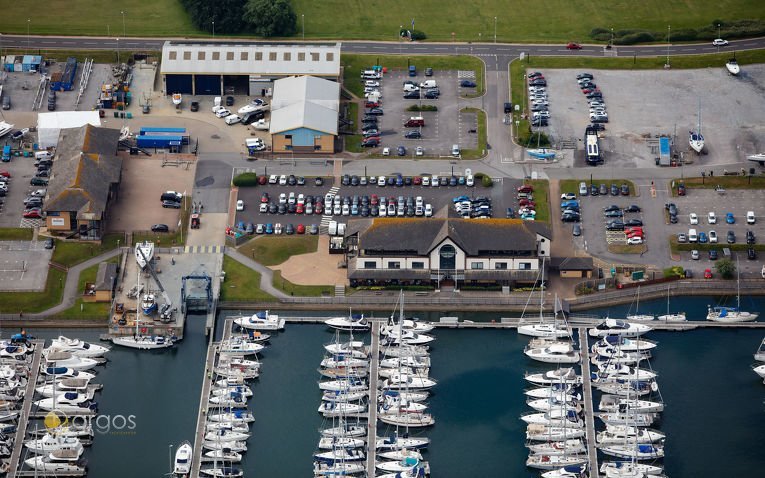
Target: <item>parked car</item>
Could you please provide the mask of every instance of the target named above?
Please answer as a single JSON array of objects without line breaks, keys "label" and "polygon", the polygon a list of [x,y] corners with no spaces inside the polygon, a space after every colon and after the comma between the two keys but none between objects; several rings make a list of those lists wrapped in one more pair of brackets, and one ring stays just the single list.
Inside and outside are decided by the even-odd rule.
[{"label": "parked car", "polygon": [[735,244],[736,242],[736,237],[734,231],[730,230],[727,232],[726,239],[727,243],[730,244]]},{"label": "parked car", "polygon": [[179,202],[166,200],[162,202],[162,207],[165,208],[171,208],[180,209],[181,205]]},{"label": "parked car", "polygon": [[711,269],[707,268],[704,272],[704,278],[707,279],[712,279],[713,277],[713,275]]},{"label": "parked car", "polygon": [[405,138],[410,139],[418,139],[422,138],[420,131],[416,130],[410,130],[405,133]]},{"label": "parked car", "polygon": [[729,224],[734,224],[735,222],[735,217],[733,213],[732,212],[728,212],[727,214],[726,212],[726,223]]},{"label": "parked car", "polygon": [[708,252],[708,256],[709,260],[717,260],[718,258],[718,254],[717,250],[713,249],[710,249]]},{"label": "parked car", "polygon": [[712,43],[714,47],[715,46],[726,46],[729,44],[728,41],[720,38],[716,38],[718,39],[714,39]]},{"label": "parked car", "polygon": [[746,233],[746,240],[747,244],[751,245],[756,243],[756,239],[754,234],[751,230],[747,230]]},{"label": "parked car", "polygon": [[698,250],[692,250],[691,253],[691,259],[694,260],[699,260],[700,258],[700,254]]},{"label": "parked car", "polygon": [[477,86],[475,82],[470,80],[461,80],[459,86],[465,88],[474,88]]}]

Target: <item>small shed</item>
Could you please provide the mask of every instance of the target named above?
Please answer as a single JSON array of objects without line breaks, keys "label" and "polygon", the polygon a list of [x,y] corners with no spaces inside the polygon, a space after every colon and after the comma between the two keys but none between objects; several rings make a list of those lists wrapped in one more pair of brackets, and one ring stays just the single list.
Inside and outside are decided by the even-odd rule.
[{"label": "small shed", "polygon": [[553,270],[557,270],[561,278],[591,278],[592,276],[594,266],[592,257],[552,257],[550,267]]},{"label": "small shed", "polygon": [[95,283],[86,283],[85,291],[83,300],[87,302],[111,302],[116,285],[118,274],[118,264],[114,263],[102,262],[99,266],[96,277]]}]

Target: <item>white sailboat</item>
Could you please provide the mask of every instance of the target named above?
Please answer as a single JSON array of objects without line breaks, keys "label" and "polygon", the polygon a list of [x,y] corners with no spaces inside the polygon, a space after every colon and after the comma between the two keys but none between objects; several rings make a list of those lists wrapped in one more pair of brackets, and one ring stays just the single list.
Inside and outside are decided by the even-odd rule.
[{"label": "white sailboat", "polygon": [[527,467],[547,470],[551,470],[567,466],[572,466],[581,465],[588,462],[588,458],[586,454],[574,454],[570,455],[566,454],[560,455],[532,454],[527,458],[526,465]]},{"label": "white sailboat", "polygon": [[193,453],[193,449],[189,441],[184,441],[178,448],[176,451],[174,461],[174,468],[173,473],[180,476],[186,476],[190,473]]},{"label": "white sailboat", "polygon": [[704,147],[705,142],[701,127],[701,118],[700,101],[699,99],[698,116],[698,125],[696,131],[689,131],[689,145],[695,152],[700,154]]},{"label": "white sailboat", "polygon": [[737,262],[737,288],[736,307],[732,307],[716,306],[717,307],[708,306],[707,320],[726,323],[745,322],[756,320],[759,314],[755,312],[740,311],[740,269]]},{"label": "white sailboat", "polygon": [[[139,328],[140,324],[138,310],[140,305],[139,300],[140,294],[136,296],[136,313],[134,318],[135,326],[135,331],[132,336],[126,335],[115,337],[111,339],[114,344],[130,348],[145,350],[162,349],[174,346],[174,338],[160,335],[144,335],[139,332]],[[140,274],[137,274],[137,290],[141,290],[140,283]],[[137,245],[136,251],[139,250]]]},{"label": "white sailboat", "polygon": [[537,424],[528,424],[526,431],[526,439],[534,441],[557,441],[576,438],[584,437],[585,433],[584,427],[576,428],[572,428],[560,426],[552,426]]},{"label": "white sailboat", "polygon": [[134,251],[136,261],[141,269],[144,269],[151,260],[152,260],[154,252],[154,243],[147,241],[136,243]]},{"label": "white sailboat", "polygon": [[656,320],[667,322],[676,322],[687,321],[685,312],[671,313],[670,310],[670,287],[668,284],[667,291],[667,313],[663,315],[659,315]]},{"label": "white sailboat", "polygon": [[586,453],[586,448],[584,442],[581,438],[576,439],[569,439],[560,441],[538,442],[529,442],[526,445],[530,452],[535,454],[556,455],[569,454],[567,453],[575,454]]},{"label": "white sailboat", "polygon": [[610,335],[617,335],[623,337],[637,337],[652,330],[652,328],[647,325],[639,323],[631,323],[626,321],[615,319],[607,318],[595,327],[589,329],[588,332],[591,337],[604,337]]},{"label": "white sailboat", "polygon": [[336,330],[345,331],[367,331],[370,327],[369,321],[361,314],[357,314],[349,313],[349,316],[334,317],[326,320],[323,322],[328,326]]},{"label": "white sailboat", "polygon": [[537,385],[569,384],[577,385],[581,385],[582,381],[582,377],[576,374],[575,370],[572,368],[562,368],[533,374],[526,374],[524,378],[531,383]]},{"label": "white sailboat", "polygon": [[655,315],[645,314],[640,314],[639,311],[640,289],[640,285],[637,288],[637,294],[636,303],[635,314],[627,315],[625,319],[632,321],[651,321],[655,319]]},{"label": "white sailboat", "polygon": [[616,444],[622,444],[628,442],[636,443],[640,444],[645,443],[654,443],[663,441],[666,437],[665,434],[657,430],[624,425],[607,425],[605,430],[597,432],[596,441],[597,445]]},{"label": "white sailboat", "polygon": [[757,361],[761,362],[765,362],[765,339],[764,337],[760,345],[754,354],[754,359]]}]

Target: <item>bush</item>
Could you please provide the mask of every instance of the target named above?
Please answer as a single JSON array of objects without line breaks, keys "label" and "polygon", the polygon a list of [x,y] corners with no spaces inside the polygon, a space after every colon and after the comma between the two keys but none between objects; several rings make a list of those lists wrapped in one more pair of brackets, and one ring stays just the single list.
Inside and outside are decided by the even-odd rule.
[{"label": "bush", "polygon": [[646,43],[655,42],[656,40],[653,34],[649,32],[643,32],[639,33],[635,33],[629,34],[619,38],[615,38],[614,43],[618,45],[631,45],[639,43]]},{"label": "bush", "polygon": [[480,182],[483,187],[492,187],[493,185],[493,181],[490,176],[487,175],[483,173],[478,172],[474,174],[474,179]]},{"label": "bush", "polygon": [[421,40],[425,40],[427,37],[425,33],[419,30],[411,30],[410,33],[410,37],[412,41]]},{"label": "bush", "polygon": [[590,36],[593,37],[603,34],[608,34],[610,38],[610,30],[604,28],[598,27],[591,29]]},{"label": "bush", "polygon": [[680,266],[674,266],[663,270],[663,274],[664,278],[685,278],[684,268]]},{"label": "bush", "polygon": [[435,105],[412,105],[408,107],[407,106],[407,111],[417,112],[424,111],[428,111],[433,112],[438,110],[437,106]]},{"label": "bush", "polygon": [[736,264],[733,263],[732,260],[724,258],[718,261],[715,265],[717,272],[725,279],[729,279],[733,278],[736,272]]},{"label": "bush", "polygon": [[257,173],[252,172],[248,172],[237,175],[233,180],[234,186],[241,187],[250,187],[258,185],[258,177]]},{"label": "bush", "polygon": [[534,147],[538,145],[542,147],[550,146],[550,142],[549,138],[545,133],[541,132],[531,132],[528,139],[528,145],[533,145]]},{"label": "bush", "polygon": [[679,42],[680,41],[697,41],[699,32],[695,30],[691,29],[681,29],[683,30],[672,31],[670,40]]}]

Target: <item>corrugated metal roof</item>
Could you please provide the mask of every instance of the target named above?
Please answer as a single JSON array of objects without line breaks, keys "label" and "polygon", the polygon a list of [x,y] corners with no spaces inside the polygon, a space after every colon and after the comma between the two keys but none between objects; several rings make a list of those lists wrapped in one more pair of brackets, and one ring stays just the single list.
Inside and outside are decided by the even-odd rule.
[{"label": "corrugated metal roof", "polygon": [[309,76],[283,78],[274,82],[274,89],[270,125],[270,133],[275,134],[300,128],[306,128],[334,135],[338,134],[339,84],[333,81]]},{"label": "corrugated metal roof", "polygon": [[339,77],[341,43],[325,44],[219,44],[187,43],[166,41],[163,46],[161,68],[161,74],[217,74],[240,75],[310,75]]}]

